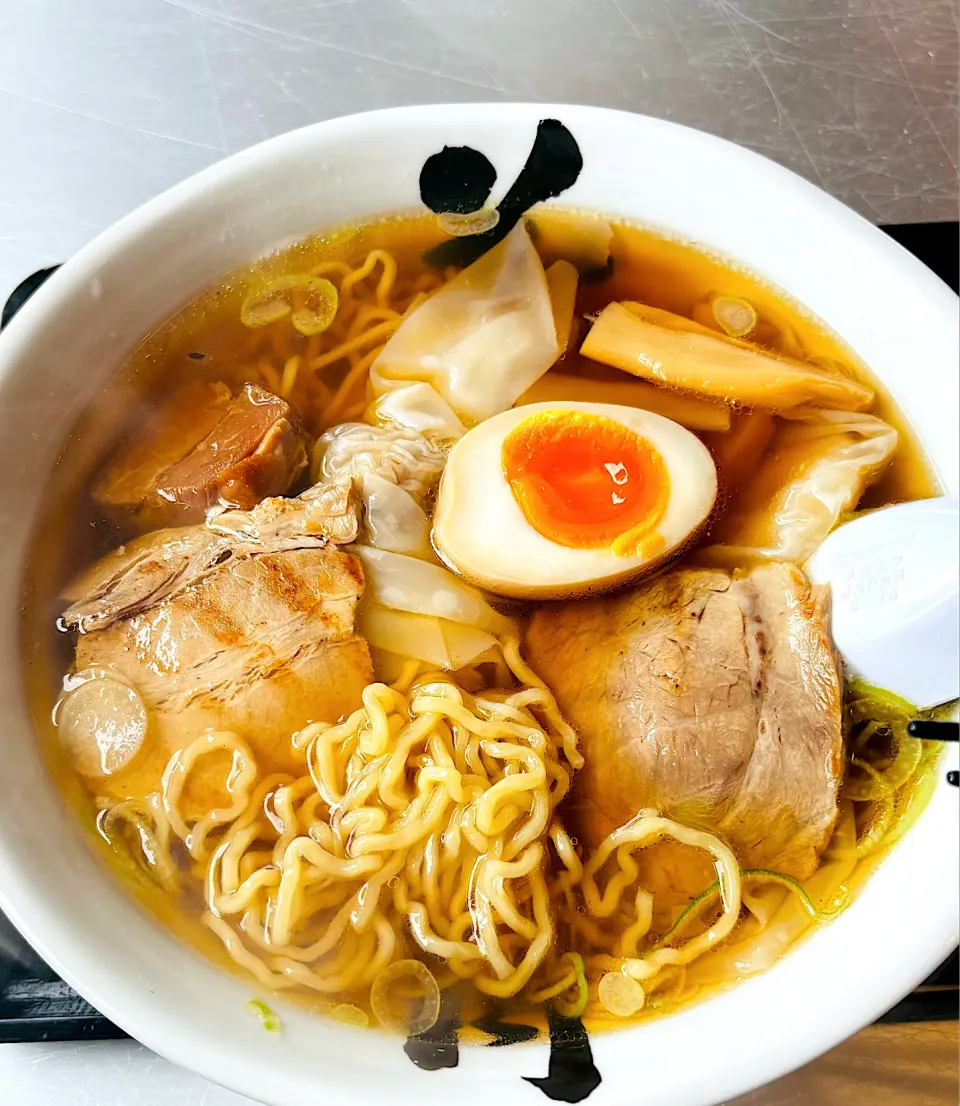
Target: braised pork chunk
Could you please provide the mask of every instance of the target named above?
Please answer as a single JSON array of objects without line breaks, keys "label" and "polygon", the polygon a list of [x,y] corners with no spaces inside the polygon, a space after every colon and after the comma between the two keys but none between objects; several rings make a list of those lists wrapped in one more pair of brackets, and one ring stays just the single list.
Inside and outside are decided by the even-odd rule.
[{"label": "braised pork chunk", "polygon": [[94,497],[117,522],[140,531],[201,521],[209,508],[219,502],[250,510],[263,498],[286,492],[307,465],[306,438],[287,402],[255,385],[246,384],[236,397],[220,382],[198,382],[185,385],[162,404],[117,454],[94,489]]}]

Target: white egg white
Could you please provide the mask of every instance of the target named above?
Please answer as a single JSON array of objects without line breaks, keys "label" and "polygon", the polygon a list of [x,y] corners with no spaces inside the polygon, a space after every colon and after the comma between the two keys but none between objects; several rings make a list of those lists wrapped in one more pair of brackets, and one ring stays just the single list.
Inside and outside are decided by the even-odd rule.
[{"label": "white egg white", "polygon": [[[709,451],[694,434],[671,420],[648,411],[617,405],[578,402],[531,404],[503,412],[479,424],[458,441],[450,453],[441,480],[432,533],[433,546],[446,564],[468,580],[496,594],[518,599],[550,599],[607,590],[631,578],[652,571],[684,546],[706,521],[716,500],[717,472]],[[502,449],[505,436],[522,420],[543,411],[574,411],[612,419],[649,441],[662,457],[669,479],[669,504],[654,531],[662,537],[665,544],[650,557],[618,555],[608,548],[580,549],[561,545],[538,533],[527,521],[502,470]]]}]

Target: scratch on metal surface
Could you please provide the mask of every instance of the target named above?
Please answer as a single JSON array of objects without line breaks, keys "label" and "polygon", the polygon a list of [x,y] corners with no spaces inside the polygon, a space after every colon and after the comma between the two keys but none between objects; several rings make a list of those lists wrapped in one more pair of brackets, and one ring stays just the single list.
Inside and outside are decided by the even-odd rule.
[{"label": "scratch on metal surface", "polygon": [[759,58],[753,55],[739,28],[730,13],[737,14],[736,9],[726,0],[719,0],[719,8],[729,26],[731,31],[741,44],[750,59],[750,65],[758,74],[769,92],[778,112],[778,119],[783,121],[789,128],[806,158],[811,171],[821,186],[826,189],[826,183],[818,165],[807,145],[782,103],[772,83],[766,74]]},{"label": "scratch on metal surface", "polygon": [[260,41],[269,42],[271,36],[299,45],[312,44],[348,57],[363,59],[392,68],[426,76],[433,77],[472,87],[498,92],[503,90],[498,86],[473,80],[459,75],[413,65],[409,63],[343,46],[327,40],[306,35],[299,35],[225,13],[196,8],[181,0],[164,0],[164,2],[183,9],[191,13],[239,32],[247,34]]},{"label": "scratch on metal surface", "polygon": [[[45,220],[49,218],[50,214],[42,209],[19,203],[15,204],[0,202],[0,212],[6,210],[14,212],[19,216],[24,215]],[[70,217],[69,221],[71,225],[85,227],[98,232],[101,228],[101,224]]]},{"label": "scratch on metal surface", "polygon": [[397,103],[504,98],[586,102],[651,113],[722,135],[797,170],[874,220],[952,219],[957,217],[959,4],[954,0],[620,0],[587,5],[580,0],[499,0],[494,4],[440,0],[140,0],[135,4],[112,2],[85,6],[32,3],[11,7],[0,45],[0,122],[7,156],[0,179],[0,281],[10,282],[79,248],[96,230],[219,155],[309,121]]},{"label": "scratch on metal surface", "polygon": [[255,57],[251,56],[246,59],[249,65],[264,77],[268,83],[272,85],[286,97],[288,101],[302,108],[309,118],[314,115],[314,110],[304,101],[286,87],[282,80],[270,73]]},{"label": "scratch on metal surface", "polygon": [[795,45],[792,40],[772,30],[769,25],[760,22],[756,19],[752,18],[728,0],[721,0],[722,5],[733,12],[739,19],[763,32],[765,36],[768,36],[783,42],[788,45]]},{"label": "scratch on metal surface", "polygon": [[95,113],[85,111],[30,94],[20,92],[0,86],[0,93],[77,117],[139,135],[157,138],[184,146],[217,152],[225,152],[225,146],[222,151],[218,147],[150,130],[139,126],[135,127]]},{"label": "scratch on metal surface", "polygon": [[957,162],[951,154],[916,92],[915,88],[909,78],[895,40],[887,26],[883,14],[877,10],[874,0],[866,0],[876,16],[878,25],[888,42],[913,100],[925,121],[930,131],[936,139],[940,147],[955,171],[957,170]]},{"label": "scratch on metal surface", "polygon": [[[627,16],[622,9],[618,0],[611,0],[612,6],[620,18],[627,26],[635,37],[639,40],[643,39],[638,28]],[[636,60],[636,65],[642,78],[646,81],[648,79],[648,75],[639,57]]]},{"label": "scratch on metal surface", "polygon": [[[224,151],[228,150],[228,145],[220,95],[214,78],[205,28],[200,24],[199,33],[204,73],[210,89],[221,147]],[[195,22],[202,21],[202,16],[196,12],[189,12]]]},{"label": "scratch on metal surface", "polygon": [[[859,83],[876,84],[899,89],[911,87],[915,88],[924,86],[918,86],[907,80],[871,74],[859,69],[847,69],[841,62],[822,62],[798,54],[788,59],[791,65],[821,71],[838,76],[847,77]],[[827,124],[817,124],[822,127]]]}]

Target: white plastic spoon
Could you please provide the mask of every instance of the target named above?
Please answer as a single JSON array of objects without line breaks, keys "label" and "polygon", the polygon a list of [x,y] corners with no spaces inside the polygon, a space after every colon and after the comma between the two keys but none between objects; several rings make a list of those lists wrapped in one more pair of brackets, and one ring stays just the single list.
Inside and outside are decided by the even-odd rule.
[{"label": "white plastic spoon", "polygon": [[960,549],[958,505],[954,500],[939,498],[886,507],[847,523],[830,534],[805,566],[813,583],[831,585],[833,639],[849,670],[869,683],[892,692],[923,709],[956,699],[960,691]]}]

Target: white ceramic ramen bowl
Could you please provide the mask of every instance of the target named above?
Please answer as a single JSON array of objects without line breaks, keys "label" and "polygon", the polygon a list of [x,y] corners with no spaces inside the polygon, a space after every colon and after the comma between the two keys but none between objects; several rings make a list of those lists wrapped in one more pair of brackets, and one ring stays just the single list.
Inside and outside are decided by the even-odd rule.
[{"label": "white ceramic ramen bowl", "polygon": [[[0,904],[35,947],[76,989],[120,1026],[168,1058],[233,1089],[278,1106],[339,1103],[420,1106],[450,1102],[546,1105],[544,1093],[521,1077],[547,1075],[547,1045],[460,1049],[458,1068],[422,1072],[405,1057],[400,1039],[321,1020],[283,1005],[284,1033],[270,1036],[243,1007],[254,989],[203,960],[149,917],[99,863],[58,798],[38,753],[22,689],[18,638],[24,557],[41,490],[70,423],[133,344],[184,301],[225,272],[315,230],[419,205],[418,174],[425,159],[446,145],[469,145],[484,152],[498,170],[497,197],[510,185],[526,158],[539,119],[558,118],[572,131],[584,155],[582,175],[559,202],[644,222],[706,246],[783,288],[837,331],[889,387],[918,431],[949,495],[958,493],[957,299],[930,271],[854,213],[782,167],[713,137],[650,118],[584,107],[497,104],[406,108],[334,120],[277,138],[215,165],[136,211],[69,260],[27,304],[0,340],[0,690],[3,759],[0,774]],[[602,1082],[589,1098],[589,1106],[707,1106],[796,1068],[867,1024],[909,991],[948,954],[958,937],[958,792],[942,778],[958,761],[953,747],[928,810],[887,857],[850,908],[766,973],[671,1018],[590,1039]]]}]

